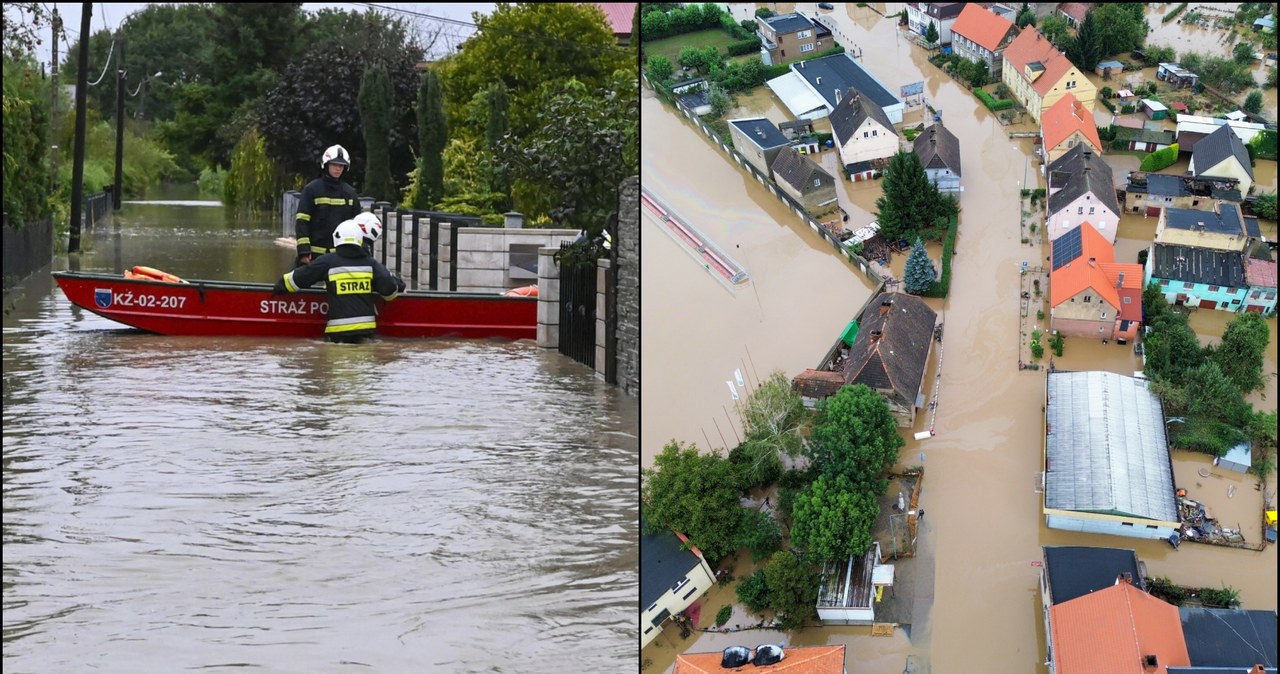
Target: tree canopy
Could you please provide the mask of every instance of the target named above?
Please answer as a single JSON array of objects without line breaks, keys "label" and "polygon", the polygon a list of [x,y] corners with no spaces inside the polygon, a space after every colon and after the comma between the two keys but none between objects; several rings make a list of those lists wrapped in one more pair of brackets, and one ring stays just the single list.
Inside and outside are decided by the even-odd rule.
[{"label": "tree canopy", "polygon": [[810,566],[788,551],[779,551],[773,555],[764,570],[764,577],[768,592],[769,606],[785,630],[796,630],[801,628],[809,618],[815,614],[817,599],[819,579]]},{"label": "tree canopy", "polygon": [[822,475],[804,491],[796,495],[792,516],[791,540],[793,545],[806,551],[815,563],[844,560],[851,555],[863,555],[872,543],[871,530],[879,510],[875,495],[865,489],[855,486],[844,474],[835,476]]},{"label": "tree canopy", "polygon": [[1222,373],[1227,376],[1238,390],[1248,393],[1264,386],[1263,361],[1270,338],[1270,332],[1265,320],[1258,314],[1250,312],[1238,313],[1228,324],[1220,343],[1209,350],[1209,360],[1217,365]]},{"label": "tree canopy", "polygon": [[727,460],[716,454],[701,454],[695,445],[685,446],[673,441],[655,458],[653,467],[642,469],[641,505],[644,521],[653,531],[667,527],[683,533],[714,563],[735,550],[741,515],[738,491],[732,468]]},{"label": "tree canopy", "polygon": [[883,398],[865,385],[844,386],[839,392],[821,402],[818,418],[807,450],[815,468],[823,474],[847,476],[852,484],[864,486],[874,493],[882,493],[887,483],[882,474],[897,462],[899,449],[906,443],[898,433],[896,422]]}]

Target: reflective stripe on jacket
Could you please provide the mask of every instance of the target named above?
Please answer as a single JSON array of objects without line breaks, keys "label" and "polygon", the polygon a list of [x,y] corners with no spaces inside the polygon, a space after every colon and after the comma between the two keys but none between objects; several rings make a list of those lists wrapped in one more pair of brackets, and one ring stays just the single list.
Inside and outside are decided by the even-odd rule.
[{"label": "reflective stripe on jacket", "polygon": [[349,184],[332,178],[326,175],[315,179],[306,185],[302,191],[295,220],[296,245],[300,255],[309,253],[318,256],[334,251],[333,232],[338,224],[359,214],[360,210],[357,191]]},{"label": "reflective stripe on jacket", "polygon": [[376,329],[376,313],[375,294],[389,301],[398,296],[396,281],[382,264],[367,255],[361,246],[343,245],[335,252],[316,257],[308,264],[284,274],[283,280],[286,290],[292,293],[308,287],[321,280],[325,281],[328,306],[326,334],[340,333],[346,335],[372,334]]}]

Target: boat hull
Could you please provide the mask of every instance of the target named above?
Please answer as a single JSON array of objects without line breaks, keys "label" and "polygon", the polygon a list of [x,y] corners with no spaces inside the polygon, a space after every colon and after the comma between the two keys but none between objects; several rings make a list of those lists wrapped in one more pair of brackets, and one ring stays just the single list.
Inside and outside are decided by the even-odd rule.
[{"label": "boat hull", "polygon": [[[306,290],[295,294],[273,295],[270,283],[238,283],[201,280],[179,283],[124,278],[118,275],[71,272],[53,272],[59,286],[72,304],[108,319],[142,330],[170,336],[233,336],[319,338],[324,336],[326,300],[323,290]],[[378,299],[378,334],[389,337],[406,338],[446,337],[524,339],[536,339],[537,298],[469,293],[410,291],[389,302]]]}]

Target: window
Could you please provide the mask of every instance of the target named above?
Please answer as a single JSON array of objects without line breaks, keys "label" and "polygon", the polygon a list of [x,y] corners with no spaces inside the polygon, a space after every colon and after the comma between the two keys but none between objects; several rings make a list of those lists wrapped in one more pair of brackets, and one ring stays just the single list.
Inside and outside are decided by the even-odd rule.
[{"label": "window", "polygon": [[1184,289],[1191,289],[1193,286],[1193,284],[1189,282],[1184,282],[1183,285]]},{"label": "window", "polygon": [[1123,303],[1126,304],[1131,304],[1132,302],[1132,298],[1130,297],[1124,297],[1123,299]]},{"label": "window", "polygon": [[1071,80],[1066,83],[1065,88],[1068,89],[1072,89],[1076,87],[1076,81],[1072,80]]},{"label": "window", "polygon": [[814,51],[815,45],[811,43],[800,44],[800,50],[802,53],[807,52]]},{"label": "window", "polygon": [[869,137],[869,132],[865,131],[864,130],[863,135],[864,139]]},{"label": "window", "polygon": [[1104,320],[1107,318],[1107,314],[1106,312],[1102,312],[1100,318],[1100,320]]},{"label": "window", "polygon": [[1078,209],[1078,215],[1082,215],[1084,211],[1083,210],[1084,207],[1083,206],[1079,206]]},{"label": "window", "polygon": [[1159,282],[1162,287],[1166,287],[1169,286],[1169,280],[1165,279],[1163,279]]},{"label": "window", "polygon": [[1086,294],[1083,298],[1083,302],[1086,303],[1091,303],[1091,296]]},{"label": "window", "polygon": [[798,39],[803,39],[808,38],[812,36],[812,31],[808,30],[800,31],[797,35]]},{"label": "window", "polygon": [[1159,528],[1155,525],[1146,525],[1147,530],[1148,529],[1152,529],[1153,530]]},{"label": "window", "polygon": [[814,181],[814,187],[820,187],[821,185],[821,179],[819,178],[815,178]]},{"label": "window", "polygon": [[1213,285],[1214,286],[1209,286],[1209,292],[1218,292],[1219,288],[1219,286]]},{"label": "window", "polygon": [[696,592],[698,588],[694,587],[690,589],[690,591],[683,595],[682,600],[687,600]]},{"label": "window", "polygon": [[1092,215],[1095,213],[1095,207],[1091,207],[1093,206],[1089,207],[1089,214]]},{"label": "window", "polygon": [[651,612],[657,608],[658,604],[655,602],[654,604],[649,607],[646,611],[647,612]]},{"label": "window", "polygon": [[654,627],[650,626],[644,632],[646,635],[652,631],[653,631]]},{"label": "window", "polygon": [[[780,57],[785,58],[786,56],[785,50],[780,50]],[[781,43],[781,40],[779,40],[779,43]]]},{"label": "window", "polygon": [[689,578],[686,576],[674,584],[671,589],[671,592],[674,593],[685,585],[689,583]]},{"label": "window", "polygon": [[871,132],[872,137],[877,137],[878,135],[878,130],[874,129]]},{"label": "window", "polygon": [[1129,522],[1122,522],[1122,526],[1132,527],[1134,526],[1133,523]]},{"label": "window", "polygon": [[[1258,299],[1261,295],[1261,291],[1254,291],[1251,296],[1251,299]],[[1211,290],[1216,290],[1216,285],[1215,287],[1211,287]]]}]

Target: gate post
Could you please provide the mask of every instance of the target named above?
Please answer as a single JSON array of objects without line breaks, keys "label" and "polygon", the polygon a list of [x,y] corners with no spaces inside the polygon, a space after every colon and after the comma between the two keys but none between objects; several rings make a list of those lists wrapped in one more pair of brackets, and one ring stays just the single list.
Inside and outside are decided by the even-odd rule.
[{"label": "gate post", "polygon": [[596,268],[595,335],[595,352],[594,367],[597,377],[609,381],[613,369],[611,365],[615,355],[611,346],[612,331],[610,304],[614,276],[612,261],[608,259],[598,259]]},{"label": "gate post", "polygon": [[539,347],[555,349],[559,347],[560,282],[559,269],[554,256],[558,252],[558,248],[540,248],[538,252],[538,289],[537,326],[536,340]]}]

